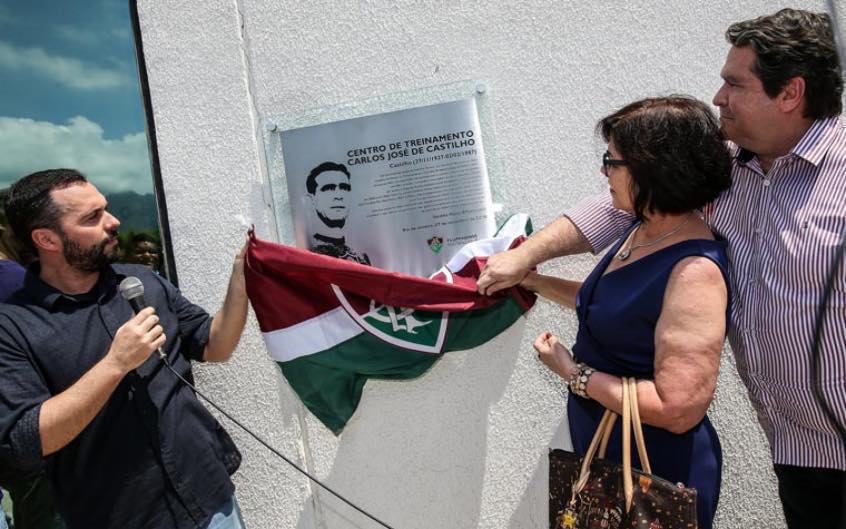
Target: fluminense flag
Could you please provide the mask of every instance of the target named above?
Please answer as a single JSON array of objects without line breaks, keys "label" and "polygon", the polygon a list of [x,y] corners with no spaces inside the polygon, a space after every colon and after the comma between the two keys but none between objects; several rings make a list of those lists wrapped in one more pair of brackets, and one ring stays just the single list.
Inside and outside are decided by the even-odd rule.
[{"label": "fluminense flag", "polygon": [[251,235],[246,257],[245,270],[247,291],[270,355],[277,362],[290,385],[308,409],[336,434],[340,433],[356,409],[367,378],[407,379],[419,376],[432,366],[443,352],[468,349],[481,345],[509,327],[534,304],[535,295],[517,286],[488,297],[476,293],[476,280],[487,257],[518,245],[532,230],[527,215],[519,214],[508,220],[493,238],[468,244],[430,279],[396,273],[257,239]]}]

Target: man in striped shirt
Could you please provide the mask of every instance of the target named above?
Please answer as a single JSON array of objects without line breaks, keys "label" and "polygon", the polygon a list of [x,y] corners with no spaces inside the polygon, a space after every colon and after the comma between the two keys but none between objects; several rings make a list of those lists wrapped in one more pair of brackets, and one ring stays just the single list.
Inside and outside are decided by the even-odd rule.
[{"label": "man in striped shirt", "polygon": [[[843,79],[828,15],[786,9],[770,16],[733,24],[725,35],[731,46],[721,75],[725,82],[713,98],[733,155],[733,186],[705,209],[704,215],[714,231],[728,240],[733,295],[732,324],[728,334],[740,373],[771,447],[782,503],[789,528],[837,528],[846,502],[846,445],[814,396],[812,381],[812,348],[816,315],[828,273],[833,268],[841,234],[846,230],[846,123],[841,115]],[[609,195],[588,199],[514,250],[491,257],[479,280],[479,292],[491,293],[520,282],[530,268],[550,258],[587,251],[599,252],[613,242],[634,219],[628,214],[612,208]],[[836,274],[819,353],[822,364],[822,390],[839,423],[846,426],[846,273],[842,267]]]}]

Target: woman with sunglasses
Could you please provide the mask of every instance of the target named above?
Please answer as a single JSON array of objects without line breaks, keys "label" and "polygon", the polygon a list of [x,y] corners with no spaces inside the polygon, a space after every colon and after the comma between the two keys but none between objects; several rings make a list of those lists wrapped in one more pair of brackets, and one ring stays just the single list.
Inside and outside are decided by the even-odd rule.
[{"label": "woman with sunglasses", "polygon": [[[585,454],[605,408],[621,413],[622,377],[636,377],[640,413],[653,474],[697,489],[699,528],[711,529],[718,500],[722,460],[719,439],[706,414],[714,393],[729,314],[728,265],[725,242],[716,238],[697,212],[730,186],[730,158],[717,120],[707,105],[689,97],[675,96],[639,100],[602,119],[596,127],[608,145],[602,161],[602,173],[607,177],[614,207],[633,213],[637,219],[583,283],[530,273],[521,285],[576,311],[580,328],[571,354],[552,333],[542,333],[533,344],[543,362],[570,384],[567,412],[574,451]],[[621,462],[619,420],[608,446],[607,458]]]}]

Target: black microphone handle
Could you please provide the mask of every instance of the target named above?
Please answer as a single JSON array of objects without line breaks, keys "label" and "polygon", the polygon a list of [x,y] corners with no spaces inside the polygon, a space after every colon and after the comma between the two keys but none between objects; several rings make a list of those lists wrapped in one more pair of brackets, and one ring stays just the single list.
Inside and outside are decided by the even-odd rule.
[{"label": "black microphone handle", "polygon": [[137,314],[147,306],[143,294],[127,299],[128,302],[132,308],[135,314]]}]

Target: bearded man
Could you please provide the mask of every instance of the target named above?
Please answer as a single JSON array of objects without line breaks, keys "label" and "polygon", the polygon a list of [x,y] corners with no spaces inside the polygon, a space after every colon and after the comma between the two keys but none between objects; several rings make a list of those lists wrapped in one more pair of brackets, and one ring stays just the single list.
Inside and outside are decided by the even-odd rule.
[{"label": "bearded man", "polygon": [[[0,461],[25,476],[46,465],[59,511],[69,528],[169,528],[242,527],[230,476],[240,464],[240,454],[222,427],[153,352],[161,350],[175,370],[191,381],[191,361],[225,362],[236,348],[246,320],[247,302],[243,271],[243,249],[236,258],[223,307],[212,317],[146,266],[113,264],[119,256],[117,234],[120,221],[108,212],[106,199],[81,173],[71,169],[55,169],[27,175],[11,187],[5,211],[13,232],[37,254],[39,260],[28,267],[23,286],[0,310]],[[118,285],[128,275],[141,279],[148,307],[135,314],[120,294]]]}]

